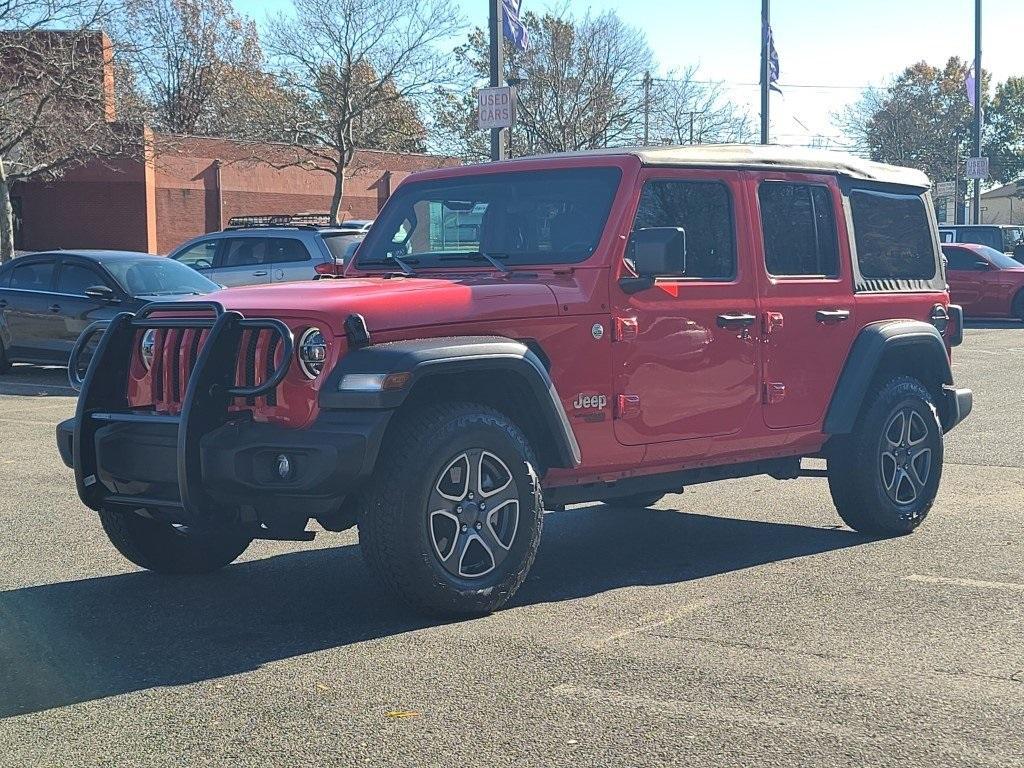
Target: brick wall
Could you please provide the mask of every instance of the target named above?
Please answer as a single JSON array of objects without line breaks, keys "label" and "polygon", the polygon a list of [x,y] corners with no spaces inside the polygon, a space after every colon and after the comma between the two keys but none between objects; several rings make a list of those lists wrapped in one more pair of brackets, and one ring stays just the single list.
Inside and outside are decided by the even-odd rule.
[{"label": "brick wall", "polygon": [[[117,167],[99,163],[75,170],[56,182],[22,184],[14,191],[22,200],[21,247],[31,250],[55,248],[116,248],[166,253],[188,239],[218,229],[233,215],[320,212],[329,210],[334,179],[322,170],[278,167],[295,151],[281,145],[259,144],[204,138],[151,134],[149,160],[125,161]],[[343,217],[373,218],[394,187],[412,171],[458,164],[453,158],[368,151],[358,152],[347,180],[343,206]],[[258,161],[256,157],[269,158],[273,163]]]}]

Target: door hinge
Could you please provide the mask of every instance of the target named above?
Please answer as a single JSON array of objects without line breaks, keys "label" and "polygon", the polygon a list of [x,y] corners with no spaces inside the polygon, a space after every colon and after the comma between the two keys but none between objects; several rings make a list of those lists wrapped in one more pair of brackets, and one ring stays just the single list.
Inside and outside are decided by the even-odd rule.
[{"label": "door hinge", "polygon": [[616,316],[614,320],[613,340],[617,342],[633,341],[637,338],[638,332],[638,322],[636,317],[630,316]]},{"label": "door hinge", "polygon": [[767,311],[762,314],[762,327],[763,335],[767,338],[775,331],[783,329],[784,325],[784,317],[781,312]]},{"label": "door hinge", "polygon": [[619,394],[616,399],[615,412],[615,417],[620,419],[634,417],[639,415],[641,411],[640,402],[640,396],[632,394]]}]

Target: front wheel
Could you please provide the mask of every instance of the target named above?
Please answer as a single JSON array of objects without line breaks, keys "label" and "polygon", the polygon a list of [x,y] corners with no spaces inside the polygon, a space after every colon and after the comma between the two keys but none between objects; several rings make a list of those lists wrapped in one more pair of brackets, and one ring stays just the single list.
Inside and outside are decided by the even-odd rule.
[{"label": "front wheel", "polygon": [[360,543],[369,566],[389,589],[415,609],[428,614],[458,616],[487,614],[501,607],[519,588],[534,560],[540,541],[543,509],[533,450],[523,432],[502,413],[483,405],[462,403],[437,406],[401,417],[390,432],[366,497],[359,523]]},{"label": "front wheel", "polygon": [[853,529],[870,535],[889,536],[911,533],[924,521],[936,497],[943,465],[943,445],[942,430],[931,394],[918,380],[905,376],[891,379],[876,390],[873,398],[861,414],[852,434],[835,446],[828,459],[828,474],[831,495],[841,518]]},{"label": "front wheel", "polygon": [[251,542],[251,537],[231,532],[197,532],[130,512],[102,510],[99,514],[104,529],[115,548],[125,557],[138,566],[158,573],[179,575],[208,573],[230,564],[243,553]]}]

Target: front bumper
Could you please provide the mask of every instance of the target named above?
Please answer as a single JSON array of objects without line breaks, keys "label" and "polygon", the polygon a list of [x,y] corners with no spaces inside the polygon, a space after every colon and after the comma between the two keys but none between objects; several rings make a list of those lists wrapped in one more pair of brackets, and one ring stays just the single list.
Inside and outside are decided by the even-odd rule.
[{"label": "front bumper", "polygon": [[[96,470],[89,487],[99,486],[100,505],[145,507],[177,522],[195,522],[200,519],[225,518],[219,522],[251,516],[254,510],[259,520],[281,508],[302,504],[309,517],[336,507],[369,476],[392,412],[387,410],[327,411],[309,428],[298,430],[244,420],[231,421],[203,435],[199,441],[198,477],[183,478],[189,486],[200,490],[201,496],[217,502],[209,509],[184,509],[179,483],[183,479],[178,460],[179,426],[173,423],[113,422],[95,430],[92,447]],[[62,460],[70,467],[75,467],[74,438],[78,418],[66,420],[57,426],[57,442]],[[282,463],[287,465],[287,473],[282,473]]]}]

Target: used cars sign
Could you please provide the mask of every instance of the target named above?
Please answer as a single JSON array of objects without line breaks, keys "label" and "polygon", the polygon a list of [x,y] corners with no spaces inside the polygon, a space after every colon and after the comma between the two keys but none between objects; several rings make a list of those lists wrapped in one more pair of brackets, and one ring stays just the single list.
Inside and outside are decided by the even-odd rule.
[{"label": "used cars sign", "polygon": [[510,86],[482,88],[477,92],[478,106],[478,128],[483,130],[507,128],[512,125],[514,117],[514,99],[513,90]]}]

